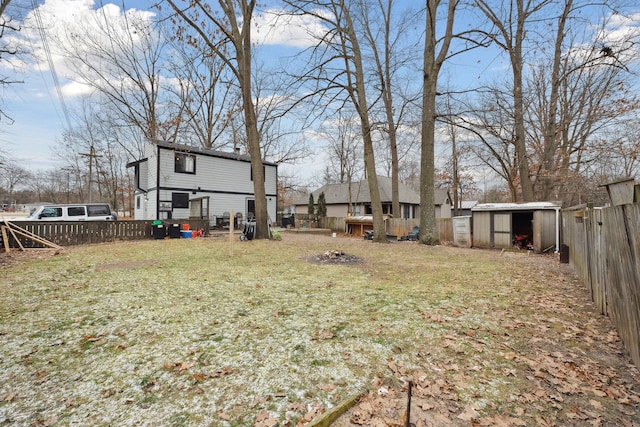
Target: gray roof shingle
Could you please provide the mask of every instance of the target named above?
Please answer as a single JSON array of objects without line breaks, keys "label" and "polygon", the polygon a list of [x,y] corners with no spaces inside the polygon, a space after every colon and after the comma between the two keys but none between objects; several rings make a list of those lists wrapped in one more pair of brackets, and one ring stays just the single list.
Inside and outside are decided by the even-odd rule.
[{"label": "gray roof shingle", "polygon": [[[324,193],[327,205],[338,204],[347,204],[349,201],[349,185],[346,183],[335,183],[331,184],[327,184],[312,192],[315,202],[320,194]],[[371,199],[369,189],[368,182],[364,180],[351,183],[351,199],[352,203],[370,203]],[[399,183],[399,203],[420,205],[420,197],[419,193],[402,183]],[[392,203],[392,179],[388,177],[384,177],[378,176],[378,183],[380,190],[380,195],[382,203]],[[447,190],[436,190],[435,195],[436,205],[442,205],[447,199]],[[304,205],[308,204],[309,194],[296,198],[295,205]]]}]

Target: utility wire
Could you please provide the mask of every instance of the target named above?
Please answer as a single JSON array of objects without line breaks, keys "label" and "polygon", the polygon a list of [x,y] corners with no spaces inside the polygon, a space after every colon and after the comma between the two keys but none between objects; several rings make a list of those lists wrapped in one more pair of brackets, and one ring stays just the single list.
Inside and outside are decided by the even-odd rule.
[{"label": "utility wire", "polygon": [[41,37],[43,45],[43,50],[44,50],[55,87],[58,98],[60,102],[63,113],[66,120],[68,130],[72,129],[70,117],[62,92],[61,86],[59,80],[54,64],[50,48],[48,42],[42,19],[36,0],[32,0],[32,4],[36,21],[37,27]]}]

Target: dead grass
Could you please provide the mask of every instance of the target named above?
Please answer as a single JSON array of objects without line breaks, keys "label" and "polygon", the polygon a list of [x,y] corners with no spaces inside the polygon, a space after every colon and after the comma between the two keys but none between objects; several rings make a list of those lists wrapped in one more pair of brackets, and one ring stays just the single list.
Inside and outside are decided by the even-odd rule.
[{"label": "dead grass", "polygon": [[[276,419],[281,425],[302,424],[358,390],[371,389],[382,399],[365,412],[357,406],[341,422],[377,425],[375,409],[387,409],[387,425],[402,422],[402,389],[409,379],[415,380],[419,409],[465,426],[507,415],[532,426],[544,420],[552,425],[627,425],[638,422],[638,378],[607,319],[596,314],[583,288],[550,258],[499,256],[499,252],[423,246],[407,242],[387,245],[351,239],[285,234],[282,241],[234,242],[234,256],[229,258],[228,243],[222,239],[187,239],[110,244],[70,248],[57,254],[11,263],[0,270],[0,423],[15,425],[266,425]],[[308,262],[328,250],[341,251],[362,261],[353,265]],[[398,403],[392,403],[392,393],[398,393]]]}]

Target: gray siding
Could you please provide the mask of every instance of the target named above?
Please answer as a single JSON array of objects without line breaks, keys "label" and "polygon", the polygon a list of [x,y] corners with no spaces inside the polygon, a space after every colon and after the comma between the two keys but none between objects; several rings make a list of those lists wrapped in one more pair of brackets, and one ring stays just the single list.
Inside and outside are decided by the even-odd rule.
[{"label": "gray siding", "polygon": [[491,234],[491,221],[490,223],[491,216],[491,212],[474,212],[472,217],[473,221],[473,246],[477,247],[488,248],[492,247]]},{"label": "gray siding", "polygon": [[511,216],[511,213],[507,212],[505,213],[493,213],[493,243],[492,247],[499,248],[508,248],[512,246]]},{"label": "gray siding", "polygon": [[533,219],[533,238],[534,250],[537,252],[541,252],[550,247],[556,245],[556,211],[535,211]]}]

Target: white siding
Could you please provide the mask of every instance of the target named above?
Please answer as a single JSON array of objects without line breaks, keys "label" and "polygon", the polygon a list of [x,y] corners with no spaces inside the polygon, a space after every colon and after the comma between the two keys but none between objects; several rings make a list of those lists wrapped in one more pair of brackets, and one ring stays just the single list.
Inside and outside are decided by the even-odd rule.
[{"label": "white siding", "polygon": [[[254,200],[254,184],[251,178],[251,166],[248,160],[213,156],[197,153],[190,153],[196,157],[195,174],[175,173],[175,151],[147,142],[145,149],[145,154],[148,160],[140,163],[140,188],[152,189],[145,195],[141,195],[141,207],[135,211],[135,219],[147,219],[164,218],[166,214],[156,213],[157,202],[164,203],[171,202],[173,193],[187,193],[190,200],[201,198],[209,198],[209,217],[222,216],[224,212],[241,212],[245,220],[247,216],[248,200]],[[265,189],[267,196],[267,207],[270,218],[275,222],[276,216],[277,167],[273,165],[265,165]],[[185,219],[190,217],[190,208],[171,208],[171,218],[176,219]],[[160,172],[158,177],[158,155]],[[146,209],[143,205],[146,197]]]},{"label": "white siding", "polygon": [[139,164],[139,176],[140,180],[139,185],[141,189],[146,191],[146,190],[150,189],[148,180],[149,178],[149,170],[148,161],[144,161]]},{"label": "white siding", "polygon": [[[175,172],[174,150],[160,149],[161,158],[160,165],[161,174],[160,181],[160,187],[169,187],[190,189],[208,191],[242,193],[253,194],[254,190],[251,178],[251,167],[250,162],[246,161],[200,155],[196,155],[196,174],[180,173]],[[277,190],[276,173],[276,166],[265,166],[265,190],[267,194],[275,194]]]}]

